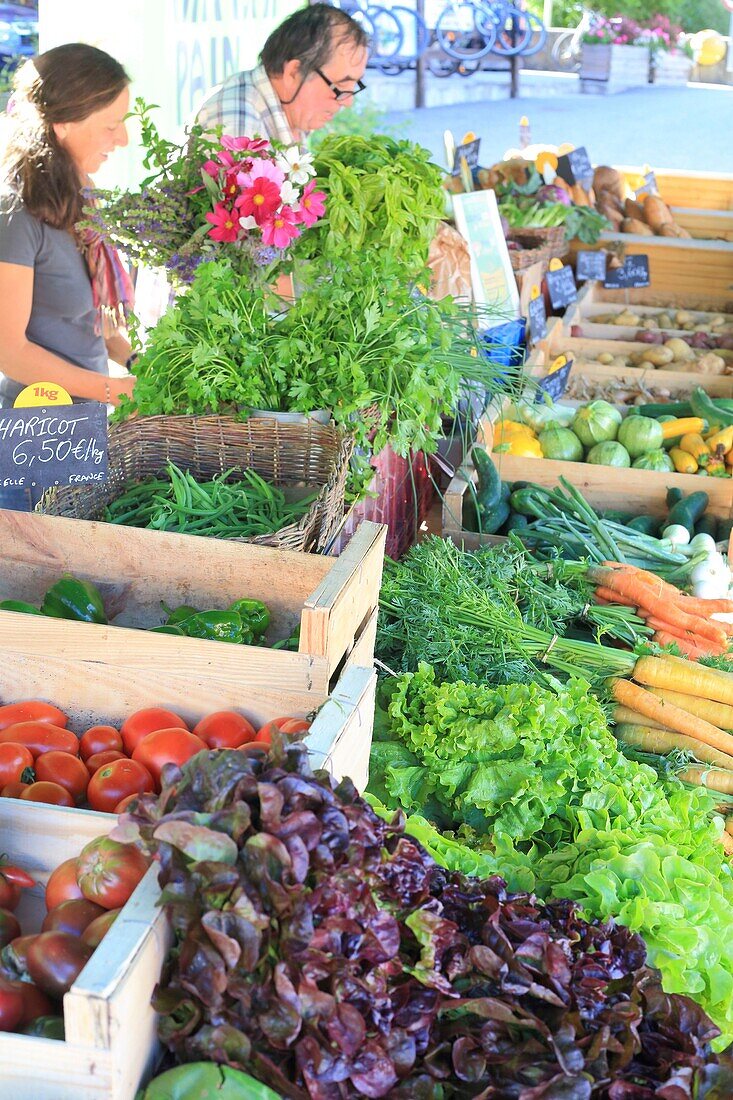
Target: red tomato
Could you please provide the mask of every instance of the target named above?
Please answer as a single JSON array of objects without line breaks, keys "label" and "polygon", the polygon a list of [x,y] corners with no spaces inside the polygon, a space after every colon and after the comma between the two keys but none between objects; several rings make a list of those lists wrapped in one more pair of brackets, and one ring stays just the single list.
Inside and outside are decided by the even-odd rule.
[{"label": "red tomato", "polygon": [[75,802],[71,794],[62,786],[56,782],[42,781],[31,784],[21,793],[20,798],[24,800],[39,802],[53,805],[73,807]]},{"label": "red tomato", "polygon": [[37,780],[55,783],[63,787],[72,797],[77,802],[81,802],[86,793],[90,777],[89,772],[85,764],[77,757],[67,753],[55,751],[50,751],[39,756],[36,762],[35,771]]},{"label": "red tomato", "polygon": [[224,710],[210,714],[200,720],[193,730],[194,734],[199,737],[211,748],[237,748],[255,738],[256,732],[251,723],[237,712]]},{"label": "red tomato", "polygon": [[258,739],[240,747],[239,751],[249,754],[255,755],[259,752],[269,753],[271,746],[270,742]]},{"label": "red tomato", "polygon": [[10,909],[0,908],[0,949],[4,947],[12,941],[21,935],[21,926],[14,914]]},{"label": "red tomato", "polygon": [[151,733],[159,730],[175,728],[189,731],[187,723],[178,715],[166,709],[153,707],[140,710],[131,715],[123,724],[120,730],[125,750],[130,756],[142,739]]},{"label": "red tomato", "polygon": [[0,977],[0,1031],[13,1031],[18,1027],[23,1015],[23,994],[16,984]]},{"label": "red tomato", "polygon": [[37,935],[21,935],[4,948],[1,953],[3,969],[3,976],[7,977],[25,979],[28,975],[27,955],[31,944],[35,939]]},{"label": "red tomato", "polygon": [[5,909],[14,910],[17,906],[20,900],[21,894],[21,890],[19,886],[0,875],[0,907]]},{"label": "red tomato", "polygon": [[84,943],[94,948],[98,946],[121,911],[119,908],[107,911],[93,920],[84,930],[81,937]]},{"label": "red tomato", "polygon": [[135,797],[145,792],[154,792],[155,783],[151,774],[147,768],[136,760],[123,759],[117,760],[98,769],[94,774],[89,784],[87,795],[89,804],[92,809],[104,812],[116,812],[116,806],[123,799],[131,795]]},{"label": "red tomato", "polygon": [[132,755],[133,760],[143,764],[152,775],[159,787],[163,765],[170,763],[180,766],[199,752],[208,748],[205,742],[194,734],[179,728],[167,728],[149,734],[139,742]]},{"label": "red tomato", "polygon": [[92,948],[82,942],[81,937],[58,931],[49,931],[35,936],[28,949],[28,970],[33,982],[51,997],[60,998],[67,992],[93,953]]},{"label": "red tomato", "polygon": [[97,753],[87,758],[86,765],[90,775],[93,775],[98,769],[118,760],[129,759],[123,751],[115,750],[105,750],[107,751]]},{"label": "red tomato", "polygon": [[49,723],[62,728],[67,725],[68,718],[61,710],[49,704],[38,701],[24,701],[0,706],[0,731],[16,723],[35,722]]},{"label": "red tomato", "polygon": [[126,811],[129,806],[140,797],[136,794],[131,794],[119,802],[115,807],[113,812],[118,815]]},{"label": "red tomato", "polygon": [[33,767],[34,758],[30,750],[22,744],[11,742],[0,743],[0,788],[12,782],[17,782],[21,780],[21,775],[26,768]]},{"label": "red tomato", "polygon": [[280,732],[278,726],[273,722],[269,722],[258,731],[254,740],[259,743],[263,743],[267,745],[271,745],[273,734],[276,732]]},{"label": "red tomato", "polygon": [[0,791],[0,797],[4,797],[17,799],[20,798],[24,790],[28,788],[29,784],[17,781],[6,784]]},{"label": "red tomato", "polygon": [[119,908],[124,905],[148,869],[148,860],[137,847],[131,844],[123,844],[106,837],[99,837],[86,845],[78,859],[78,882],[84,897],[107,909]]},{"label": "red tomato", "polygon": [[79,751],[79,740],[73,732],[46,722],[30,721],[17,723],[0,731],[0,743],[12,742],[24,745],[32,752],[34,758],[45,752],[56,750],[78,755]]},{"label": "red tomato", "polygon": [[19,1026],[24,1026],[35,1020],[40,1016],[52,1015],[54,1011],[53,1003],[47,995],[31,982],[19,980],[10,984],[19,989],[23,998],[23,1011]]},{"label": "red tomato", "polygon": [[63,861],[52,873],[46,886],[45,897],[46,908],[50,911],[65,901],[72,899],[80,898],[84,896],[77,882],[78,858],[74,857]]},{"label": "red tomato", "polygon": [[47,913],[42,924],[41,932],[59,931],[74,935],[80,936],[92,921],[106,912],[102,907],[84,898],[77,898],[63,902]]},{"label": "red tomato", "polygon": [[98,725],[90,728],[83,734],[80,740],[80,756],[85,762],[90,756],[110,750],[123,751],[123,742],[120,732],[114,727],[110,725]]},{"label": "red tomato", "polygon": [[0,862],[0,873],[6,880],[23,888],[29,888],[37,884],[35,879],[23,868],[7,863]]}]

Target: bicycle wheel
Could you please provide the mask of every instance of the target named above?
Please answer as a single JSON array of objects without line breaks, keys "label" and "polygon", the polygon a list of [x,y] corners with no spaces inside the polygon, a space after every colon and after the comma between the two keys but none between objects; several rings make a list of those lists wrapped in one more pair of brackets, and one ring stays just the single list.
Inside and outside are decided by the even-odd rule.
[{"label": "bicycle wheel", "polygon": [[400,55],[403,43],[403,34],[402,25],[389,9],[375,5],[367,7],[366,16],[374,30],[371,39],[371,52],[375,59],[392,59]]},{"label": "bicycle wheel", "polygon": [[458,71],[459,62],[446,56],[440,56],[430,55],[427,59],[427,66],[431,74],[437,78],[441,79],[452,75]]},{"label": "bicycle wheel", "polygon": [[500,3],[487,8],[483,8],[477,20],[479,28],[482,32],[485,26],[493,20],[495,29],[495,43],[492,51],[499,56],[508,57],[520,54],[529,43],[531,35],[531,29],[526,19],[526,13],[508,4]]},{"label": "bicycle wheel", "polygon": [[524,12],[523,15],[529,27],[529,40],[521,52],[522,57],[527,57],[535,55],[543,49],[547,40],[547,30],[542,20],[537,16],[528,12]]},{"label": "bicycle wheel", "polygon": [[496,35],[496,27],[490,20],[480,29],[477,25],[478,8],[469,0],[461,0],[449,4],[443,9],[435,27],[436,39],[444,52],[457,61],[480,58],[488,54],[494,46]]},{"label": "bicycle wheel", "polygon": [[390,8],[392,14],[399,20],[403,34],[403,46],[404,52],[398,61],[417,61],[426,51],[430,43],[431,35],[422,17],[413,9],[399,4]]},{"label": "bicycle wheel", "polygon": [[566,31],[558,36],[552,47],[551,54],[552,61],[560,67],[565,67],[571,62],[574,52],[573,45],[574,31]]}]

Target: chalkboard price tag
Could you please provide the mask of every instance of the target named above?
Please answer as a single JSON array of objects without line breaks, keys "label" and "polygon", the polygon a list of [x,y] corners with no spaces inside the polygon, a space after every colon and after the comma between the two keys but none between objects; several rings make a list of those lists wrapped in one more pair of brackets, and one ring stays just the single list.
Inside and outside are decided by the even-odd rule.
[{"label": "chalkboard price tag", "polygon": [[576,256],[576,276],[579,281],[604,281],[606,276],[607,256],[604,250],[596,251],[579,251]]},{"label": "chalkboard price tag", "polygon": [[644,174],[644,184],[635,193],[637,200],[648,195],[655,196],[659,195],[659,190],[654,172],[650,171]]},{"label": "chalkboard price tag", "polygon": [[557,174],[569,184],[581,183],[593,177],[593,168],[585,147],[581,146],[558,158]]},{"label": "chalkboard price tag", "polygon": [[650,286],[649,259],[648,255],[640,254],[627,256],[620,267],[608,269],[604,283],[604,289],[621,289],[642,288]]},{"label": "chalkboard price tag", "polygon": [[563,266],[556,270],[550,270],[546,273],[545,278],[553,309],[557,310],[565,307],[577,300],[577,289],[572,270],[569,266]]},{"label": "chalkboard price tag", "polygon": [[470,170],[478,167],[479,150],[481,139],[477,138],[467,143],[459,145],[455,148],[452,174],[455,178],[461,174],[461,161],[464,157]]},{"label": "chalkboard price tag", "polygon": [[533,343],[544,338],[547,332],[546,313],[544,298],[540,293],[538,287],[533,287],[533,291],[528,303],[527,309],[531,340]]},{"label": "chalkboard price tag", "polygon": [[103,483],[107,480],[108,464],[107,410],[105,405],[97,402],[85,402],[73,405],[32,407],[0,410],[0,487],[43,488],[68,484],[78,485]]},{"label": "chalkboard price tag", "polygon": [[538,391],[534,403],[542,403],[547,395],[553,402],[559,400],[566,391],[573,362],[565,356],[560,356],[552,365],[548,374],[538,384]]}]

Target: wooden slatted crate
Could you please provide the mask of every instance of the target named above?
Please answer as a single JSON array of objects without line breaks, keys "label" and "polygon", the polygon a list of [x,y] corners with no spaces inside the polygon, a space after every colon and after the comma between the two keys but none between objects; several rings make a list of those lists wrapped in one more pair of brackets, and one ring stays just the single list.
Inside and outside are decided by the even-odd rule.
[{"label": "wooden slatted crate", "polygon": [[593,245],[584,244],[576,238],[569,242],[570,257],[574,257],[579,251],[604,249],[613,241],[622,241],[628,255],[648,255],[651,284],[657,294],[677,293],[691,296],[709,296],[725,298],[733,285],[733,241],[683,239],[622,233],[608,231],[601,234],[600,239]]},{"label": "wooden slatted crate", "polygon": [[[677,208],[692,208],[719,211],[733,211],[733,174],[724,174],[660,168],[655,170],[655,176],[660,195],[669,206]],[[643,181],[643,173],[641,167],[627,166],[617,166],[618,170],[632,189],[638,188]]]},{"label": "wooden slatted crate", "polygon": [[[65,1043],[0,1032],[0,1099],[13,1100],[132,1100],[141,1081],[153,1070],[159,1051],[156,1035],[156,1016],[149,1002],[171,939],[159,900],[156,868],[147,874],[112,929],[64,999]],[[188,678],[169,681],[120,669],[111,659],[116,643],[109,638],[92,660],[80,661],[62,650],[54,656],[25,651],[3,636],[0,651],[0,698],[5,702],[40,697],[61,707],[70,717],[69,727],[79,732],[92,722],[119,722],[135,709],[164,703],[192,723],[211,710],[235,708],[249,715],[265,706],[257,693]],[[43,891],[50,872],[62,861],[78,854],[86,842],[110,830],[115,820],[110,815],[0,798],[0,847],[35,875],[40,884],[23,901],[19,913],[24,929],[38,929],[44,913]],[[313,767],[325,768],[338,779],[348,774],[361,789],[367,782],[377,676],[370,668],[347,667],[326,704],[320,709],[306,738]],[[290,699],[263,691],[272,717],[289,713]]]},{"label": "wooden slatted crate", "polygon": [[[706,300],[700,297],[690,300],[679,294],[664,296],[649,293],[649,289],[636,291],[637,296],[633,302],[625,301],[625,292],[608,291],[595,282],[588,282],[580,290],[576,301],[568,307],[562,319],[562,332],[569,336],[573,325],[582,327],[583,338],[633,341],[642,324],[631,326],[611,324],[597,321],[598,317],[613,313],[620,314],[630,310],[640,318],[641,323],[646,316],[654,317],[662,309],[669,313],[673,321],[677,310],[691,311],[700,323],[708,323],[721,315],[726,318],[726,326],[733,326],[733,295],[726,299]],[[671,335],[690,335],[683,329],[664,329]]]},{"label": "wooden slatted crate", "polygon": [[[0,599],[22,599],[38,605],[46,589],[67,571],[100,587],[114,625],[104,626],[51,619],[0,611],[0,638],[18,638],[22,650],[53,656],[66,651],[81,660],[93,661],[100,647],[109,646],[112,663],[156,682],[206,675],[211,683],[246,693],[266,686],[282,700],[290,698],[289,710],[308,710],[323,703],[343,664],[358,662],[371,667],[386,527],[364,522],[339,558],[300,554],[252,545],[0,509]],[[190,604],[205,609],[225,606],[242,596],[263,600],[273,612],[267,641],[287,637],[299,623],[301,627],[299,653],[184,638],[137,629],[158,625],[166,619],[160,605]]]}]

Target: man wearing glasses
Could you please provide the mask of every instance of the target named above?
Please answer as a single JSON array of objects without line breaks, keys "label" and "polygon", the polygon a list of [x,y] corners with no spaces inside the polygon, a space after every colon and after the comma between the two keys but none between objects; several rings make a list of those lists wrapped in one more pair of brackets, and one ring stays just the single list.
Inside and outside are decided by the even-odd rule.
[{"label": "man wearing glasses", "polygon": [[290,145],[303,142],[308,133],[324,126],[365,87],[361,79],[367,64],[367,37],[360,25],[344,12],[325,3],[317,3],[292,13],[269,37],[262,50],[257,68],[232,75],[205,101],[195,120],[209,131],[221,124],[224,134],[232,136],[264,137]]}]

